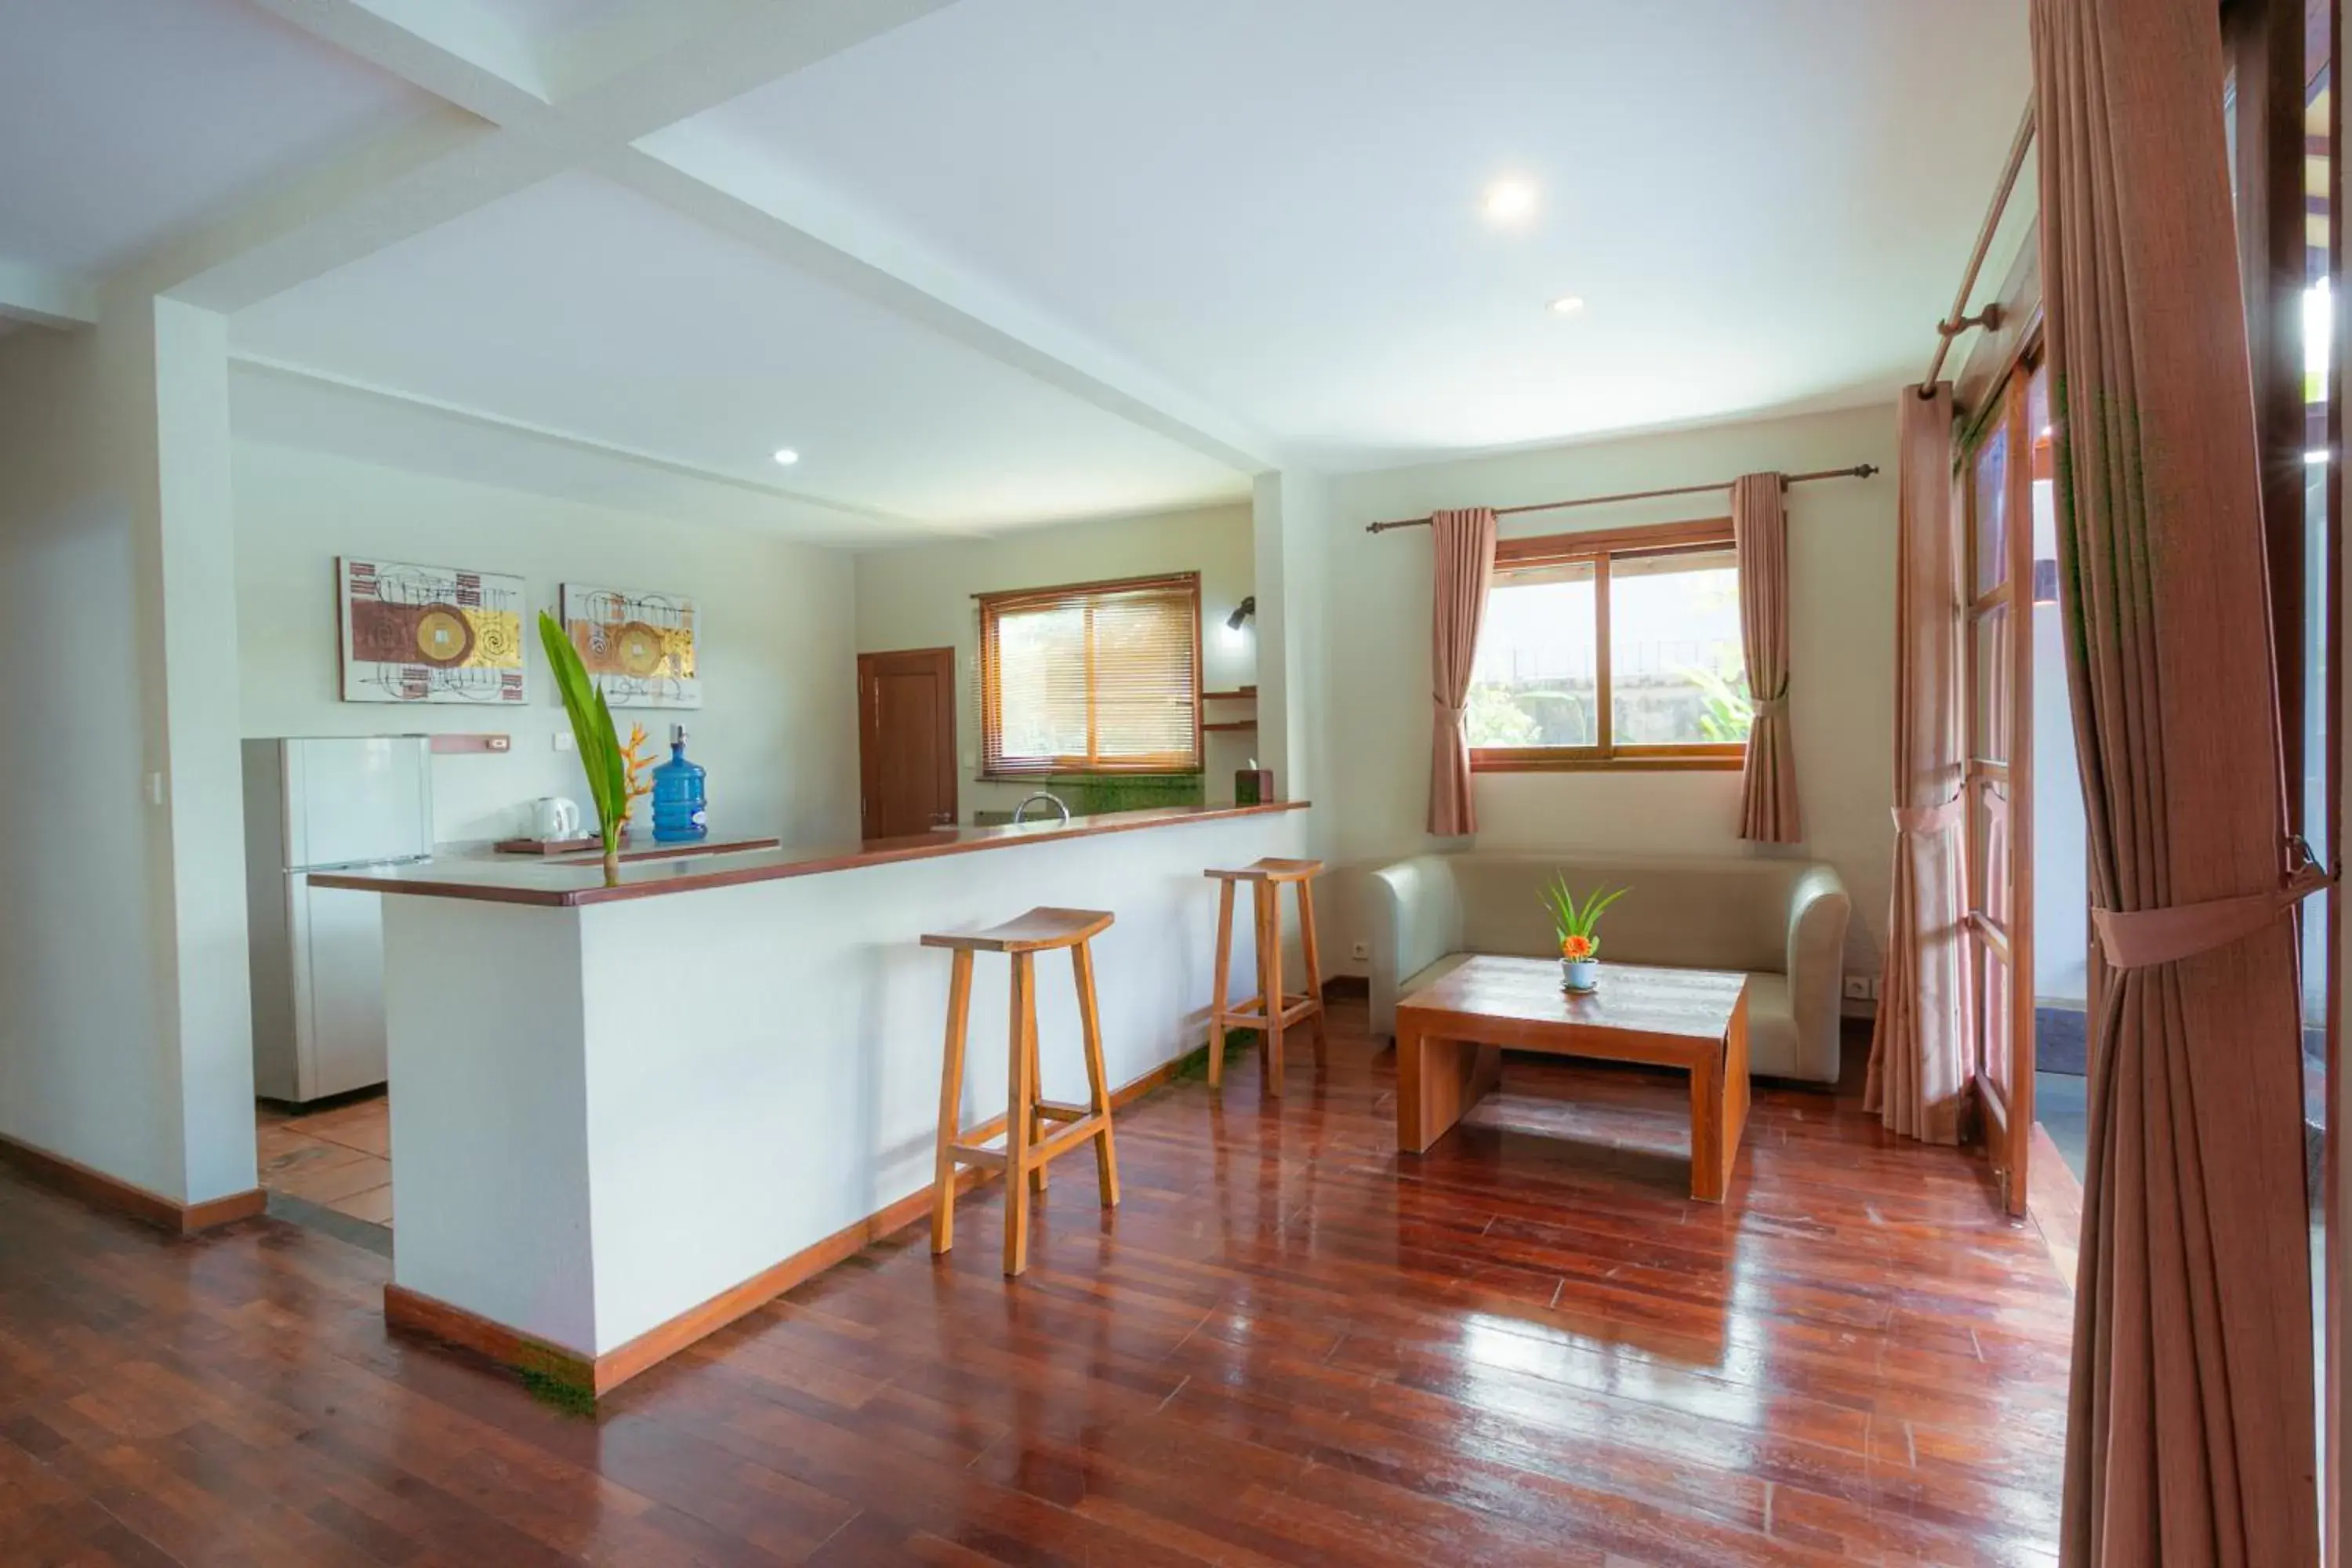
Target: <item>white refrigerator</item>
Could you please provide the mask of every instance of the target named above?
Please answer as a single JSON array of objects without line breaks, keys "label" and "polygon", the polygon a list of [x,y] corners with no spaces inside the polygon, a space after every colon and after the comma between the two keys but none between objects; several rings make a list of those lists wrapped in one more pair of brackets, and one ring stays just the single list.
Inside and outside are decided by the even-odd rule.
[{"label": "white refrigerator", "polygon": [[256,1091],[260,1097],[301,1103],[380,1084],[387,1079],[380,894],[312,887],[309,872],[398,863],[427,858],[434,845],[429,742],[424,736],[256,739],[243,743]]}]

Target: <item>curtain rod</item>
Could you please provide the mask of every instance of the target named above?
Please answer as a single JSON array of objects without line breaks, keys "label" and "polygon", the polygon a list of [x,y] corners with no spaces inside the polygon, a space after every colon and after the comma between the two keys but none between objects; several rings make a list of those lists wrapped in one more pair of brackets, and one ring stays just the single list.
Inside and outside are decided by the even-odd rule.
[{"label": "curtain rod", "polygon": [[[1729,489],[1733,481],[1719,482],[1495,509],[1498,517],[1541,511],[1703,493]],[[1880,471],[1876,466],[1866,463],[1849,468],[1782,476],[1783,489],[1791,484],[1842,478],[1869,479]],[[1396,529],[1428,526],[1433,518],[1426,517],[1374,522],[1366,526],[1366,532],[1376,534]]]},{"label": "curtain rod", "polygon": [[1937,323],[1938,342],[1927,371],[1919,386],[1919,396],[1931,399],[1954,341],[1962,332],[1979,326],[1996,331],[2001,324],[2002,311],[1997,300],[1973,317],[1963,315],[2007,205],[2013,193],[2035,131],[2035,113],[2030,100],[2010,150],[2007,163],[1970,255],[1949,317]]}]

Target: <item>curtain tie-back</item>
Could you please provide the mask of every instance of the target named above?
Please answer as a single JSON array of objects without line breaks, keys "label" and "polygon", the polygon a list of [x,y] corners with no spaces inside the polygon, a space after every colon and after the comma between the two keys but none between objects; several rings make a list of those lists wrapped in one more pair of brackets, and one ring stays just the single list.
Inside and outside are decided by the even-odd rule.
[{"label": "curtain tie-back", "polygon": [[1752,705],[1754,716],[1759,718],[1784,713],[1788,706],[1788,698],[1782,697],[1756,700]]},{"label": "curtain tie-back", "polygon": [[1964,802],[1961,796],[1956,796],[1937,805],[1924,808],[1894,807],[1892,813],[1895,827],[1899,832],[1915,835],[1944,830],[1958,826],[1962,820]]},{"label": "curtain tie-back", "polygon": [[2179,962],[2231,944],[2256,932],[2334,880],[2334,875],[2311,858],[2299,838],[2294,842],[2301,858],[2278,888],[2265,892],[2139,910],[2117,911],[2094,908],[2091,915],[2107,963],[2119,970],[2144,968]]}]

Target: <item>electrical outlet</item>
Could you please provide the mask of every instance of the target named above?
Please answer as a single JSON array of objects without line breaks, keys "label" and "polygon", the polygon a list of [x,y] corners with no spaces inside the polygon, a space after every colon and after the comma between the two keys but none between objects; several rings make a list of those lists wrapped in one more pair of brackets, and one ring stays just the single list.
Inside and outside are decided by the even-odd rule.
[{"label": "electrical outlet", "polygon": [[551,738],[552,749],[560,752],[574,751],[574,735],[568,728],[555,731]]},{"label": "electrical outlet", "polygon": [[1354,960],[1369,960],[1370,954],[1369,941],[1358,940],[1351,944],[1351,955]]},{"label": "electrical outlet", "polygon": [[1843,981],[1843,995],[1848,1000],[1866,1001],[1872,998],[1871,979],[1866,974],[1845,974]]}]

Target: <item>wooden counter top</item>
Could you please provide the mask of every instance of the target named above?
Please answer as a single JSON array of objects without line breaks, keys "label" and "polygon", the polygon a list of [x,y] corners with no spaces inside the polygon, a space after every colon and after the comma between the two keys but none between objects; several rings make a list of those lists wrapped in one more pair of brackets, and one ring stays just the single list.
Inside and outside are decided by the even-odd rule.
[{"label": "wooden counter top", "polygon": [[618,885],[606,886],[600,859],[537,862],[521,857],[442,856],[404,866],[310,875],[312,886],[383,893],[564,907],[654,896],[1198,822],[1276,814],[1307,807],[1308,802],[1278,802],[1261,805],[1169,806],[1003,826],[943,828],[930,834],[837,846],[655,856],[624,861]]}]

